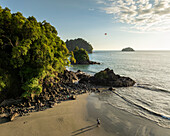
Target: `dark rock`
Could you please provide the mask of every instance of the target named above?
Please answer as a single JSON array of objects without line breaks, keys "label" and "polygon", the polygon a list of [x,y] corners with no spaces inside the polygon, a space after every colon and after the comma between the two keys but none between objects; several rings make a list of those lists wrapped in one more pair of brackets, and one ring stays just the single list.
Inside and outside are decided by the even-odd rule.
[{"label": "dark rock", "polygon": [[81,70],[77,70],[77,73],[83,72]]},{"label": "dark rock", "polygon": [[31,107],[31,103],[29,101],[27,104],[27,107]]},{"label": "dark rock", "polygon": [[[62,73],[58,74],[60,80],[55,79],[57,80],[49,79],[49,84],[52,82],[48,87],[45,83],[43,83],[43,87],[42,92],[38,95],[32,94],[30,98],[29,99],[15,100],[6,100],[1,103],[0,112],[0,117],[2,116],[6,117],[10,120],[14,120],[17,115],[13,114],[17,112],[20,116],[27,115],[29,115],[27,113],[35,111],[45,110],[47,108],[52,108],[55,106],[56,102],[59,102],[67,100],[76,100],[76,95],[86,93],[91,91],[92,92],[101,92],[96,85],[99,85],[110,86],[109,90],[114,90],[114,88],[112,87],[130,86],[134,84],[135,82],[131,79],[127,77],[121,77],[120,75],[116,75],[113,71],[114,70],[106,69],[105,70],[98,73],[93,76],[88,75],[80,71],[80,70],[76,72],[73,72],[66,70]],[[79,82],[77,83],[73,82],[79,78]],[[48,82],[47,80],[43,82],[47,82]]]},{"label": "dark rock", "polygon": [[135,83],[135,81],[128,77],[121,77],[120,75],[116,75],[113,71],[114,70],[111,70],[108,68],[104,70],[97,73],[93,76],[88,79],[85,80],[90,80],[90,83],[98,85],[108,86],[119,87],[124,87],[133,86]]},{"label": "dark rock", "polygon": [[[78,81],[78,77],[77,76],[74,72],[66,70],[65,69],[64,73],[61,73],[59,74],[60,80],[62,83],[74,83],[77,79]],[[59,86],[59,88],[60,88],[60,87]]]},{"label": "dark rock", "polygon": [[73,95],[69,98],[72,100],[76,100],[77,96],[76,98],[76,95]]},{"label": "dark rock", "polygon": [[1,102],[0,106],[9,106],[13,104],[18,104],[23,100],[21,99],[16,99],[18,100],[12,99],[6,99],[8,100],[3,100],[5,101]]},{"label": "dark rock", "polygon": [[100,65],[100,63],[99,62],[89,61],[89,64],[96,64]]},{"label": "dark rock", "polygon": [[[90,75],[86,74],[83,72],[76,72],[76,74],[79,80],[79,82],[79,83],[83,82],[81,83],[86,82],[87,79],[91,78],[90,77]],[[81,82],[80,80],[82,79],[83,79]],[[84,80],[85,80],[86,81],[82,81]]]},{"label": "dark rock", "polygon": [[81,77],[81,80],[80,78],[79,83],[84,83],[82,84],[90,83],[90,76],[83,76],[85,77]]},{"label": "dark rock", "polygon": [[107,89],[111,91],[115,90],[115,88],[111,87]]},{"label": "dark rock", "polygon": [[129,47],[125,48],[123,48],[122,51],[135,51],[133,48]]}]

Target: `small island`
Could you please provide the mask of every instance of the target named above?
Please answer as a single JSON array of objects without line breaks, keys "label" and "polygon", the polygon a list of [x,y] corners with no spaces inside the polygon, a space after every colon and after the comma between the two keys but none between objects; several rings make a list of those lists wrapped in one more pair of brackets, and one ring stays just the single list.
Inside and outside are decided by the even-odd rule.
[{"label": "small island", "polygon": [[123,48],[122,51],[135,51],[133,48],[129,47],[125,48]]}]

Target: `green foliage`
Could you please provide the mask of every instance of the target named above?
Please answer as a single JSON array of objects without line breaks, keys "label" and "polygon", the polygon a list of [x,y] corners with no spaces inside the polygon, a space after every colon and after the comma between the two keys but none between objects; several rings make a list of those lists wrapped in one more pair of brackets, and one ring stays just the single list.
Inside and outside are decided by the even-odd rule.
[{"label": "green foliage", "polygon": [[33,93],[34,94],[38,94],[42,92],[42,87],[39,83],[39,79],[37,78],[33,78],[29,80],[24,83],[22,87],[23,90],[25,90],[27,91],[23,93],[22,96],[24,97],[28,97]]},{"label": "green foliage", "polygon": [[74,50],[74,51],[78,51],[79,49],[79,47],[77,45]]},{"label": "green foliage", "polygon": [[4,83],[3,78],[4,77],[0,76],[0,91],[1,91],[5,88],[6,84]]},{"label": "green foliage", "polygon": [[[76,59],[75,59],[73,51],[71,51],[71,53],[69,54],[71,54],[70,58],[70,62],[73,64],[77,63],[76,62]],[[75,51],[76,51],[76,50],[75,49]]]},{"label": "green foliage", "polygon": [[45,21],[41,22],[37,22],[36,18],[34,16],[26,18],[19,12],[11,14],[10,10],[8,8],[2,9],[0,6],[0,90],[7,90],[11,93],[14,87],[13,85],[17,86],[17,90],[13,91],[19,95],[23,94],[24,97],[26,97],[33,93],[37,94],[41,92],[42,88],[42,84],[40,82],[47,74],[55,72],[62,72],[65,68],[70,63],[68,59],[69,53],[65,43],[57,36],[57,32],[55,28],[51,25]]},{"label": "green foliage", "polygon": [[68,49],[71,53],[72,50],[73,52],[76,47],[85,49],[87,52],[92,53],[93,49],[92,45],[83,39],[81,38],[77,38],[79,39],[70,40],[66,40],[66,45]]},{"label": "green foliage", "polygon": [[84,49],[82,48],[78,50],[74,50],[74,56],[76,60],[76,63],[79,64],[88,64],[89,62],[89,57],[87,51]]}]

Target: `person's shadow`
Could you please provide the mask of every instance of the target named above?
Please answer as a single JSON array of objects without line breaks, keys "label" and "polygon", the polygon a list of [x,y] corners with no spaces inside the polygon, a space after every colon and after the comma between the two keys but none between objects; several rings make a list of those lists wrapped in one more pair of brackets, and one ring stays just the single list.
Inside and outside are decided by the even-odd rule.
[{"label": "person's shadow", "polygon": [[72,132],[72,136],[74,136],[84,133],[93,129],[97,127],[97,125],[95,123],[94,125],[88,126],[77,130]]}]

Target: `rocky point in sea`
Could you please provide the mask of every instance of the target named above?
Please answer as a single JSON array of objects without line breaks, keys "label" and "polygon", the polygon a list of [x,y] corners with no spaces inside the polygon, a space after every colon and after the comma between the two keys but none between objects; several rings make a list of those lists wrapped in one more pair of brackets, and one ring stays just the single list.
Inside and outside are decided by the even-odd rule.
[{"label": "rocky point in sea", "polygon": [[109,86],[114,87],[124,87],[133,86],[135,83],[136,82],[132,79],[128,77],[125,77],[115,74],[112,69],[111,71],[109,68],[106,68],[106,69],[97,73],[93,76],[89,77],[89,76],[83,78],[78,82],[84,83],[82,82],[86,82],[97,85]]}]

